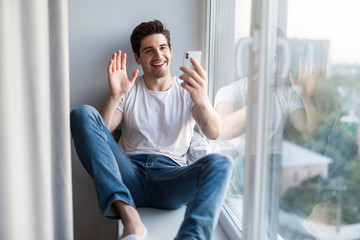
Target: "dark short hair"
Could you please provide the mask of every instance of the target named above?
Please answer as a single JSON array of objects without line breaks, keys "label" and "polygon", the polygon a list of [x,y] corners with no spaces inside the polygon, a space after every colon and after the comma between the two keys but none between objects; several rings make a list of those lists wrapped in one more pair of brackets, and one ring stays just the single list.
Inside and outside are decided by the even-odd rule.
[{"label": "dark short hair", "polygon": [[171,47],[170,40],[170,33],[159,20],[154,20],[147,22],[143,22],[136,27],[133,31],[131,35],[130,40],[134,54],[135,53],[139,58],[140,54],[141,41],[146,37],[153,34],[163,34],[165,37],[167,41],[169,47]]}]

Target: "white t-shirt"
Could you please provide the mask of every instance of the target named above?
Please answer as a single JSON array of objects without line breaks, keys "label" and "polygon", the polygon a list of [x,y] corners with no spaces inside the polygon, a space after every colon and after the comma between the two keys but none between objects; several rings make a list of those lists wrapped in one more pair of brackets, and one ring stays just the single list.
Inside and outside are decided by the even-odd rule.
[{"label": "white t-shirt", "polygon": [[[271,145],[269,145],[271,153],[281,153],[281,148],[282,136],[285,125],[289,114],[294,111],[298,109],[303,108],[303,104],[299,96],[292,88],[286,87],[278,87],[270,96],[272,104],[272,112],[270,121],[270,141]],[[243,78],[228,85],[224,87],[220,88],[216,95],[215,100],[215,107],[222,102],[228,102],[233,104],[239,109],[246,107],[248,82],[247,78]]]},{"label": "white t-shirt", "polygon": [[195,120],[193,118],[191,109],[194,105],[191,99],[189,92],[180,86],[181,80],[174,75],[172,85],[167,91],[152,91],[147,88],[144,81],[143,76],[139,76],[131,90],[122,99],[119,104],[118,109],[123,112],[122,133],[119,143],[119,145],[127,155],[144,154],[158,154],[167,156],[173,160],[181,166],[186,165],[187,159],[187,153],[191,139],[194,133]]}]

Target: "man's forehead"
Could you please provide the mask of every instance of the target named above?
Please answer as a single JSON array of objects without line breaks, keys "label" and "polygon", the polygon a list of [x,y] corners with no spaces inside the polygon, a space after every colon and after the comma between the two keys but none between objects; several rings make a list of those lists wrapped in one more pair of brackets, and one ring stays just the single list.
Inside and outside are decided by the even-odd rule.
[{"label": "man's forehead", "polygon": [[141,41],[141,45],[140,49],[156,47],[165,45],[167,46],[168,44],[166,39],[164,35],[162,34],[153,34],[146,37]]}]

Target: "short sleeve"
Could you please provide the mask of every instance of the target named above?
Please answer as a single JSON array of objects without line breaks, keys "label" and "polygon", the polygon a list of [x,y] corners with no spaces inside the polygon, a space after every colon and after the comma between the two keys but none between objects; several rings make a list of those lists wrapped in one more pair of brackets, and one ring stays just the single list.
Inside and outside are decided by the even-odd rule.
[{"label": "short sleeve", "polygon": [[302,101],[300,97],[295,91],[293,88],[289,87],[287,93],[287,97],[288,109],[289,113],[290,113],[298,109],[304,108],[303,102]]},{"label": "short sleeve", "polygon": [[245,78],[240,80],[239,80],[219,89],[217,93],[215,98],[214,105],[215,107],[220,103],[224,102],[231,103],[240,108],[244,107],[246,105],[247,91],[247,79]]},{"label": "short sleeve", "polygon": [[125,99],[127,95],[125,95],[120,101],[117,107],[117,109],[118,109],[122,112],[124,112]]}]

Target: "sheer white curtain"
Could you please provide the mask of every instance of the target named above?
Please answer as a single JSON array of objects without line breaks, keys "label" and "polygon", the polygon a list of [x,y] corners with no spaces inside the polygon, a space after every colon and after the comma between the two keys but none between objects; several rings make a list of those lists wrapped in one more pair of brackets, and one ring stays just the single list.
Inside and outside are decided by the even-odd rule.
[{"label": "sheer white curtain", "polygon": [[42,240],[57,239],[65,240],[73,238],[70,141],[69,126],[69,81],[67,0],[0,0],[0,239],[8,240],[27,239]]}]

